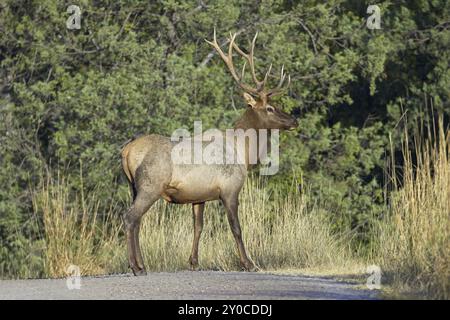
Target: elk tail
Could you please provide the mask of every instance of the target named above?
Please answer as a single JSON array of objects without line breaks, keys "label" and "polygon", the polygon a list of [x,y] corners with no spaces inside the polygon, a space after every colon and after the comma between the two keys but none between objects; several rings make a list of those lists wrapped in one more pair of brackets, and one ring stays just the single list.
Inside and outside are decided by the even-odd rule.
[{"label": "elk tail", "polygon": [[122,161],[122,168],[126,176],[130,186],[131,190],[132,190],[133,200],[136,198],[136,194],[137,194],[135,183],[130,171],[128,164],[128,156],[130,148],[129,147],[129,142],[133,141],[131,139],[124,143],[121,151]]}]

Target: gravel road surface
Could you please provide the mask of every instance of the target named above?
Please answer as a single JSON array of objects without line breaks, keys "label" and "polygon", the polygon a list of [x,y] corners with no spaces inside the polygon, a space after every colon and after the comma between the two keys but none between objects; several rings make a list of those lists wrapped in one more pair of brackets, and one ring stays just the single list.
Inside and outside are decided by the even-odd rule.
[{"label": "gravel road surface", "polygon": [[155,273],[150,273],[146,276],[135,277],[130,274],[95,277],[81,277],[81,288],[69,290],[65,279],[9,280],[0,281],[0,299],[197,299],[339,299],[378,299],[378,291],[371,291],[356,283],[339,281],[333,279],[293,275],[279,275],[257,272],[182,271],[171,273],[167,272]]}]

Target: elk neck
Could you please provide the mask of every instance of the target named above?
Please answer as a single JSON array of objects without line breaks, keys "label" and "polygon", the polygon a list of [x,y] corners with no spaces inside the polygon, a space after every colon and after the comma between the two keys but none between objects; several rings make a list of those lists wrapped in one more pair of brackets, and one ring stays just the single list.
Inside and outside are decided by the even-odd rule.
[{"label": "elk neck", "polygon": [[[267,154],[268,145],[264,144],[261,149],[259,145],[260,144],[259,139],[259,129],[266,129],[261,124],[256,113],[252,108],[248,107],[241,117],[235,122],[234,129],[242,129],[245,131],[249,129],[255,129],[257,133],[257,142],[256,140],[258,151],[258,160],[260,159],[260,155],[265,152]],[[247,169],[248,169],[254,166],[253,164],[249,164],[249,146],[248,141],[246,141],[245,148],[245,165]],[[270,130],[267,131],[269,136],[267,140],[270,144]]]}]

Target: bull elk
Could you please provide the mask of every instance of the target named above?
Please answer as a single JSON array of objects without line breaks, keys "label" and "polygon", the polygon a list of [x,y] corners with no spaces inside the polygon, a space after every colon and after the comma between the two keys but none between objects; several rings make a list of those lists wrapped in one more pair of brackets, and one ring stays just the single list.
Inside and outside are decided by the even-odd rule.
[{"label": "bull elk", "polygon": [[[246,178],[250,163],[213,165],[203,164],[182,165],[174,163],[171,157],[171,152],[175,144],[170,138],[154,134],[138,137],[126,145],[122,151],[122,166],[131,186],[133,195],[133,203],[124,216],[124,223],[126,230],[129,265],[135,275],[146,275],[145,269],[139,243],[139,230],[142,217],[158,199],[162,198],[171,203],[183,204],[191,203],[194,223],[194,234],[192,250],[189,260],[190,266],[194,271],[198,266],[198,251],[199,241],[203,226],[203,214],[206,201],[221,200],[226,210],[227,217],[237,246],[242,267],[246,270],[255,270],[254,263],[248,258],[242,238],[241,229],[238,217],[238,196]],[[268,89],[267,84],[271,69],[270,67],[261,81],[257,78],[254,61],[254,52],[257,33],[253,39],[249,54],[242,51],[235,42],[236,34],[232,35],[229,41],[228,54],[224,53],[217,42],[215,29],[213,41],[207,41],[217,52],[225,63],[233,78],[243,91],[243,95],[247,108],[235,125],[235,129],[292,129],[297,127],[297,122],[295,118],[269,103],[270,98],[283,92],[291,82],[282,67],[279,83],[275,89]],[[233,50],[245,59],[241,74],[236,72],[233,62]],[[247,63],[250,67],[251,77],[255,86],[244,83],[244,74]],[[287,86],[284,85],[287,76]]]}]

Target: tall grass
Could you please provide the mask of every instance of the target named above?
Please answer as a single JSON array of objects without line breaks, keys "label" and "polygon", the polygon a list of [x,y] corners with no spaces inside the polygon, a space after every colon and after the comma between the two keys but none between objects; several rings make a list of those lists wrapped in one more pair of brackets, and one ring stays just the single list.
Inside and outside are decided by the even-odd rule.
[{"label": "tall grass", "polygon": [[82,190],[77,193],[72,190],[67,180],[59,174],[55,177],[47,176],[42,178],[41,187],[34,192],[33,199],[33,206],[35,213],[42,222],[44,245],[44,274],[49,277],[65,277],[68,266],[72,264],[79,267],[82,274],[96,275],[120,270],[124,270],[125,247],[119,236],[121,225],[116,215],[114,204],[105,212],[100,212],[95,192],[90,193],[87,198]]},{"label": "tall grass", "polygon": [[[239,212],[244,241],[251,259],[262,269],[318,268],[325,267],[333,268],[352,263],[350,251],[343,240],[336,236],[332,235],[329,223],[313,205],[309,206],[307,196],[295,191],[284,195],[277,192],[271,194],[264,188],[262,179],[254,178],[248,180],[240,195],[240,205]],[[161,201],[152,207],[143,220],[141,231],[141,243],[146,264],[152,270],[175,270],[186,269],[192,243],[193,231],[191,207],[166,204]],[[201,238],[199,259],[201,269],[239,270],[240,268],[234,241],[222,206],[217,203],[208,203],[205,209],[205,224]]]},{"label": "tall grass", "polygon": [[[249,179],[240,196],[240,208],[239,212],[244,239],[251,259],[262,269],[334,268],[352,263],[350,251],[345,241],[332,234],[328,221],[310,201],[306,195],[296,191],[283,195],[279,190],[271,193],[265,189],[263,180],[259,178]],[[122,209],[113,205],[105,212],[100,212],[95,190],[89,192],[88,198],[83,191],[74,191],[64,177],[46,177],[40,188],[34,192],[33,202],[36,215],[42,217],[43,226],[45,275],[49,277],[60,277],[65,275],[67,267],[72,264],[79,266],[83,275],[91,275],[127,271],[126,245],[120,217]],[[188,269],[188,258],[190,254],[193,236],[193,227],[191,206],[167,204],[161,200],[156,203],[143,218],[140,239],[146,266],[149,271],[170,271]],[[240,270],[239,260],[232,235],[222,205],[217,202],[207,203],[205,211],[205,224],[200,244],[200,268],[216,270]]]},{"label": "tall grass", "polygon": [[[401,177],[398,181],[399,174],[395,169],[396,159],[391,159],[393,190],[390,199],[390,213],[380,225],[379,244],[379,256],[386,274],[393,281],[394,287],[400,290],[416,290],[425,293],[426,297],[449,299],[450,255],[449,222],[450,214],[450,135],[448,129],[444,127],[443,120],[440,116],[436,124],[427,125],[429,129],[425,132],[419,130],[411,139],[406,130],[404,134],[403,151],[404,162],[401,168]],[[416,125],[420,129],[424,126]],[[412,140],[413,146],[408,144]]]}]

